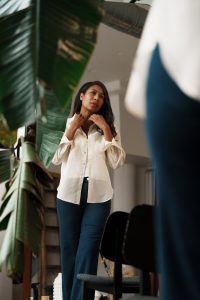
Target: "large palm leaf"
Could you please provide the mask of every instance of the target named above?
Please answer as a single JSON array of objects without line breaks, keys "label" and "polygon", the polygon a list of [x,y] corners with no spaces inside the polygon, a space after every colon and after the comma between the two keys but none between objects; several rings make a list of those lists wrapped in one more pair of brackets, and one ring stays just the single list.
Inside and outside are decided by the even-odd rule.
[{"label": "large palm leaf", "polygon": [[95,45],[97,33],[97,27],[101,19],[103,10],[100,5],[103,1],[97,0],[78,0],[74,1],[68,0],[47,0],[41,1],[40,24],[41,28],[40,33],[40,48],[39,73],[39,77],[49,84],[54,87],[54,91],[60,102],[65,109],[67,102],[71,99],[73,92],[79,81]]},{"label": "large palm leaf", "polygon": [[[40,158],[43,164],[48,168],[51,162],[51,161],[63,134],[66,124],[67,113],[61,113],[58,107],[55,94],[52,91],[46,90],[44,96],[46,100],[46,118],[47,118],[46,122],[41,122],[43,121],[39,118],[37,122],[36,143]],[[69,109],[68,112],[69,114]]]},{"label": "large palm leaf", "polygon": [[41,231],[43,223],[43,187],[42,183],[48,184],[51,179],[50,175],[40,162],[37,155],[33,144],[25,141],[22,146],[22,157],[19,166],[12,179],[10,188],[4,197],[0,210],[0,230],[6,229],[2,247],[0,251],[0,268],[5,262],[8,275],[17,281],[21,280],[23,272],[23,246],[24,244],[30,248],[37,256],[39,252],[41,237]]},{"label": "large palm leaf", "polygon": [[15,129],[25,124],[33,122],[35,118],[35,111],[37,98],[36,83],[38,78],[53,89],[62,108],[66,108],[71,100],[72,93],[79,81],[90,56],[94,48],[96,38],[97,28],[102,16],[102,0],[78,0],[74,1],[68,0],[3,0],[0,4],[0,83],[0,112],[10,128]]},{"label": "large palm leaf", "polygon": [[11,175],[11,165],[10,161],[11,151],[10,149],[0,149],[0,183],[1,183],[9,179]]},{"label": "large palm leaf", "polygon": [[35,69],[35,36],[34,32],[35,24],[35,14],[34,10],[35,8],[34,1],[17,1],[13,0],[9,1],[1,1],[0,12],[0,83],[0,113],[2,113],[10,129],[15,129],[29,122],[34,120],[35,108],[35,101],[34,97],[35,89],[35,83],[34,79]]}]

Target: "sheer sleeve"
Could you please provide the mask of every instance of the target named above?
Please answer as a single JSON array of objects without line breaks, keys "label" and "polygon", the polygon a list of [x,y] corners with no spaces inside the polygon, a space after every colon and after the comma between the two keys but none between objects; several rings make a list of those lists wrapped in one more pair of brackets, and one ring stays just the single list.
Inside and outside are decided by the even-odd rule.
[{"label": "sheer sleeve", "polygon": [[105,147],[107,162],[110,167],[114,169],[115,169],[123,165],[125,160],[125,156],[126,156],[124,149],[122,147],[121,142],[121,138],[119,132],[118,132],[115,138],[113,138],[111,142],[107,141],[105,141]]},{"label": "sheer sleeve", "polygon": [[69,140],[66,136],[66,132],[70,125],[70,123],[71,119],[68,119],[67,122],[66,129],[59,144],[57,149],[52,160],[52,163],[56,165],[57,165],[61,164],[63,160],[67,160],[68,155],[71,147],[73,143],[73,140]]}]

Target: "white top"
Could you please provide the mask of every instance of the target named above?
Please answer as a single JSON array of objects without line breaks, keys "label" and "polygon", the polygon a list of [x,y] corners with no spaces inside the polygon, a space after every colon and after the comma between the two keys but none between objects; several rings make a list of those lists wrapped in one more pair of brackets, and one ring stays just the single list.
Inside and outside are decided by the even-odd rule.
[{"label": "white top", "polygon": [[[88,203],[95,203],[109,201],[113,196],[113,191],[108,170],[108,165],[114,169],[123,165],[125,158],[125,153],[121,145],[121,141],[119,132],[111,142],[106,141],[104,137],[97,129],[95,124],[89,127],[88,137],[81,128],[77,129],[73,141],[68,140],[65,134],[63,136],[56,152],[53,158],[52,163],[57,165],[62,163],[61,170],[61,177],[58,189],[57,197],[62,200],[80,205],[81,190],[87,161],[88,158],[88,173],[89,177],[88,186]],[[73,118],[68,118],[66,128],[68,129]]]},{"label": "white top", "polygon": [[148,68],[152,53],[156,45],[159,44],[161,59],[168,73],[183,92],[195,100],[200,101],[200,35],[199,31],[200,25],[200,0],[154,0],[146,21],[140,43],[133,63],[133,67],[129,81],[125,99],[125,103],[126,107],[130,112],[139,117],[145,117],[145,101],[146,83],[148,72]]},{"label": "white top", "polygon": [[85,170],[84,177],[89,177],[89,165],[88,154],[88,150],[87,148],[86,159],[86,165]]}]

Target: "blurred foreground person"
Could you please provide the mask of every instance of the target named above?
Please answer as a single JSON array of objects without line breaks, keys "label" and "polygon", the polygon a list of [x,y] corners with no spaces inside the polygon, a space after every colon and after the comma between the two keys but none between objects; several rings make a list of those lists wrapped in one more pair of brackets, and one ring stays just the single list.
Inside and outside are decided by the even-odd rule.
[{"label": "blurred foreground person", "polygon": [[145,118],[147,137],[157,180],[159,209],[156,221],[158,266],[161,272],[161,300],[180,300],[185,299],[200,300],[200,240],[199,236],[200,228],[200,36],[199,32],[200,24],[200,0],[190,0],[154,0],[148,16],[140,43],[136,55],[125,99],[126,108],[136,116]]}]

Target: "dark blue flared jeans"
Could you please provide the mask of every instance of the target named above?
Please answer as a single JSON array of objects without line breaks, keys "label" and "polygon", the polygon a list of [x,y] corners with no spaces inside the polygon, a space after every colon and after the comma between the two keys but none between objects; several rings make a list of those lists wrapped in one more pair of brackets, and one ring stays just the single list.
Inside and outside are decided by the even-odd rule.
[{"label": "dark blue flared jeans", "polygon": [[[81,281],[77,279],[77,274],[82,273],[96,274],[97,270],[99,251],[99,247],[101,238],[106,221],[110,212],[111,205],[111,201],[100,203],[87,203],[88,183],[87,178],[84,178],[81,195],[80,205],[75,204],[63,201],[64,200],[57,199],[57,208],[60,231],[61,262],[62,280],[63,300],[81,300],[82,286]],[[91,293],[91,298],[87,300],[94,300],[94,293]]]},{"label": "dark blue flared jeans", "polygon": [[160,56],[159,47],[157,47],[153,54],[150,66],[147,87],[147,114],[146,127],[149,145],[157,178],[158,186],[158,213],[156,227],[158,236],[157,245],[158,262],[161,273],[161,294],[163,300],[181,300],[185,299],[200,300],[200,103],[189,97],[182,92],[166,71],[164,67]]}]

